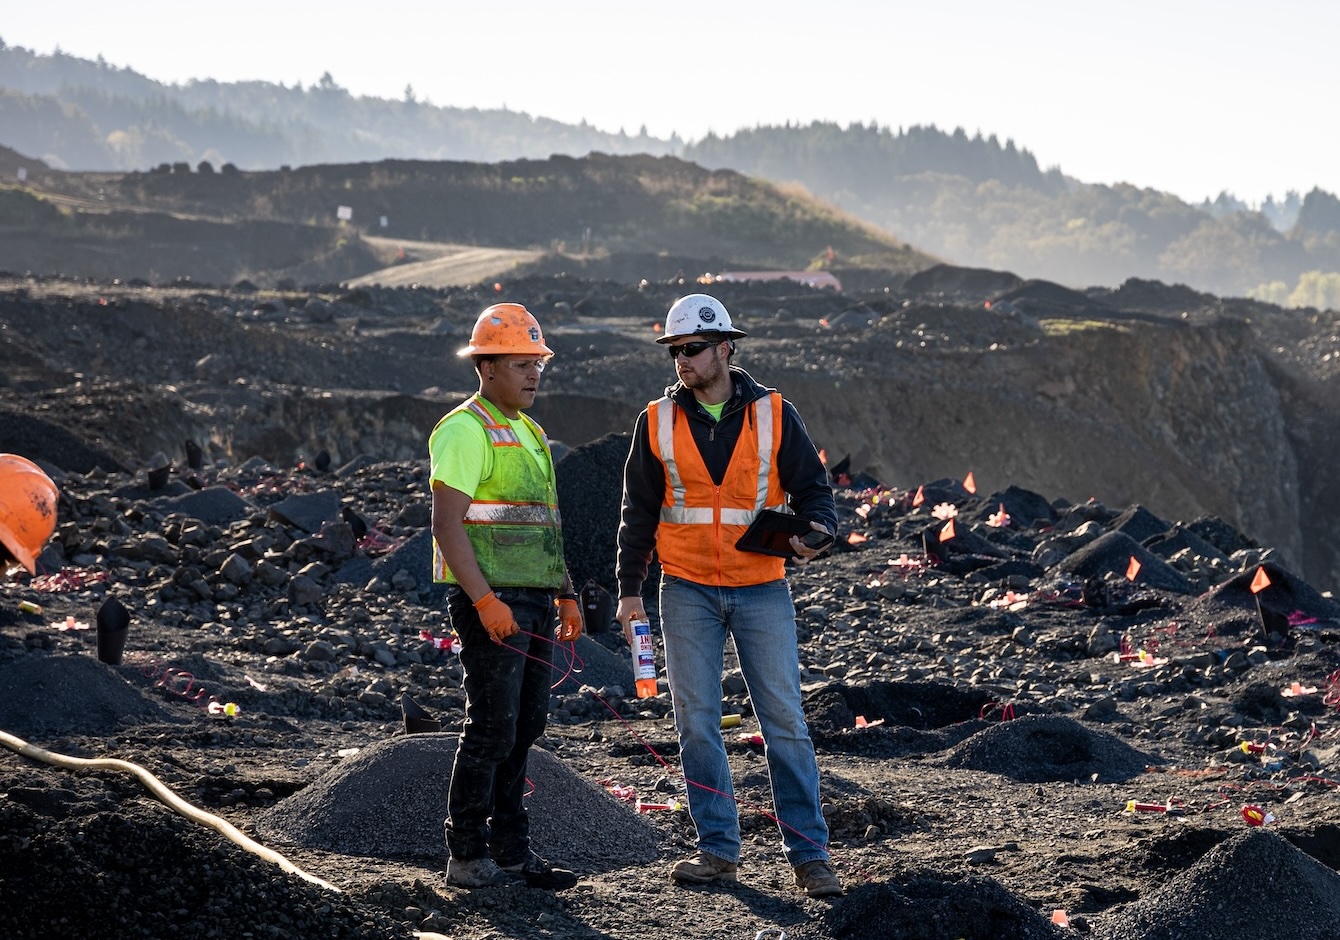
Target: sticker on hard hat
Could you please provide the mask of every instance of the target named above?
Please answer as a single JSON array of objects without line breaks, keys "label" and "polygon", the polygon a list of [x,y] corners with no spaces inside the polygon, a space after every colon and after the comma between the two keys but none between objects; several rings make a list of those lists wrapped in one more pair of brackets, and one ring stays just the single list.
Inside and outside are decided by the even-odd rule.
[{"label": "sticker on hard hat", "polygon": [[705,323],[711,323],[715,321],[716,317],[716,311],[710,306],[704,306],[699,309],[698,313],[699,319]]},{"label": "sticker on hard hat", "polygon": [[502,319],[496,316],[490,316],[490,321],[493,325],[498,326],[502,325],[503,321]]},{"label": "sticker on hard hat", "polygon": [[540,342],[540,330],[536,327],[530,327],[528,330],[528,334],[532,342]]}]

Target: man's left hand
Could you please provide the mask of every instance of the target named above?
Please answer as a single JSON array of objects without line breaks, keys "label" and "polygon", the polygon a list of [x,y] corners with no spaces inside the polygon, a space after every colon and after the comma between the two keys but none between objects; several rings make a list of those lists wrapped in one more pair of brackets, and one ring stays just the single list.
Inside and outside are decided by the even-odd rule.
[{"label": "man's left hand", "polygon": [[575,642],[581,635],[583,628],[583,620],[578,600],[559,597],[555,602],[558,612],[558,626],[556,632],[557,639],[561,642]]},{"label": "man's left hand", "polygon": [[803,542],[801,536],[791,536],[790,545],[795,553],[795,562],[801,566],[833,545],[833,534],[821,523],[810,521],[811,530],[827,537],[825,541],[817,547],[811,547]]}]

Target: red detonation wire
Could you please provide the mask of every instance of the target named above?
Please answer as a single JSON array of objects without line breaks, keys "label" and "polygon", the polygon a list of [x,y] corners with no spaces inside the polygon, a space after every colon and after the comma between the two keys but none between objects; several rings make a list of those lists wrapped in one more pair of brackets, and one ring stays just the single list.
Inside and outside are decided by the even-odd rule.
[{"label": "red detonation wire", "polygon": [[164,665],[149,657],[142,660],[134,654],[128,657],[133,665],[135,660],[140,660],[139,673],[153,682],[155,686],[200,708],[210,710],[211,703],[217,703],[217,699],[202,685],[197,685],[197,681],[193,674],[186,670]]}]

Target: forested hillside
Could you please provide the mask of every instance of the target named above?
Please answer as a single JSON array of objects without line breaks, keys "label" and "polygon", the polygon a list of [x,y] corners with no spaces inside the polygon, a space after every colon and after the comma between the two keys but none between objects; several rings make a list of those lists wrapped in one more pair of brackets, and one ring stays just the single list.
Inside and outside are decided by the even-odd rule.
[{"label": "forested hillside", "polygon": [[1009,270],[1075,285],[1116,284],[1131,276],[1184,283],[1219,294],[1252,295],[1281,304],[1340,306],[1340,210],[1336,196],[1316,188],[1301,199],[1292,225],[1282,232],[1271,222],[1288,220],[1286,205],[1267,204],[1270,213],[1255,211],[1224,193],[1217,202],[1195,207],[1172,195],[1127,184],[1087,184],[1063,176],[1058,169],[1041,170],[1032,154],[1009,141],[919,126],[904,130],[817,122],[807,125],[753,128],[724,137],[711,136],[685,147],[683,156],[707,167],[732,167],[745,173],[805,184],[812,192],[934,254],[962,264]]},{"label": "forested hillside", "polygon": [[513,111],[444,107],[420,100],[409,87],[400,101],[353,96],[328,74],[309,87],[253,82],[226,84],[208,80],[168,86],[131,70],[62,54],[42,55],[0,42],[0,143],[62,169],[123,170],[147,169],[162,163],[232,163],[243,169],[275,169],[281,166],[380,160],[387,157],[491,162],[526,157],[544,158],[554,153],[669,154],[680,141],[601,131],[586,124],[574,125]]}]

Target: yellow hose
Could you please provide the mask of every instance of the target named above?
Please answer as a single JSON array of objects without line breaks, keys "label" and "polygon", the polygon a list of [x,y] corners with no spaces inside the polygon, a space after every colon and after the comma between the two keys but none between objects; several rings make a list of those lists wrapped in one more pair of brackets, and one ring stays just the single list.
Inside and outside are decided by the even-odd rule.
[{"label": "yellow hose", "polygon": [[149,771],[135,764],[117,759],[102,758],[94,759],[77,758],[46,751],[0,729],[0,742],[21,755],[56,766],[74,769],[103,769],[124,771],[136,776],[151,792],[178,814],[194,822],[212,829],[244,849],[280,867],[287,872],[328,890],[338,893],[340,889],[321,879],[302,870],[278,853],[252,840],[227,821],[194,806],[183,800]]}]

